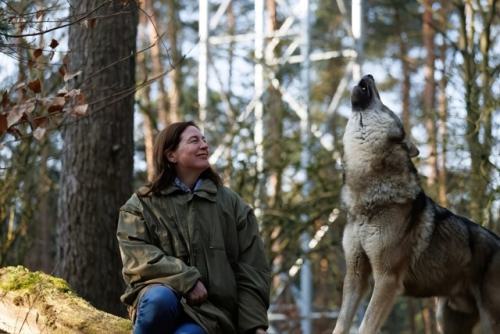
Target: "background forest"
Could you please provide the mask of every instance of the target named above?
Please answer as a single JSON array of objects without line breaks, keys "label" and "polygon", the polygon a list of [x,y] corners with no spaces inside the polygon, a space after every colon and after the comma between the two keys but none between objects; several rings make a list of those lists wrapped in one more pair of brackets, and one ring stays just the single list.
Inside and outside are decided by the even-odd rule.
[{"label": "background forest", "polygon": [[[310,62],[309,108],[312,136],[304,142],[294,97],[301,95],[301,67],[292,59],[301,53],[295,44],[300,26],[285,27],[296,13],[300,1],[265,0],[265,39],[263,111],[263,166],[259,166],[255,141],[254,88],[254,41],[228,37],[254,33],[254,1],[208,1],[211,15],[228,5],[218,22],[209,24],[208,83],[205,113],[200,114],[198,56],[200,51],[197,1],[165,0],[119,1],[107,0],[0,0],[0,229],[0,267],[19,264],[65,278],[75,291],[100,309],[123,316],[125,311],[118,299],[122,292],[121,265],[115,235],[118,209],[136,189],[150,178],[152,171],[152,145],[155,134],[174,120],[200,120],[212,149],[214,165],[228,185],[257,207],[274,278],[271,312],[284,315],[286,320],[272,322],[279,333],[300,333],[299,309],[294,301],[300,278],[295,271],[309,258],[313,277],[313,311],[319,315],[313,322],[313,333],[330,333],[335,322],[331,317],[340,305],[344,264],[340,241],[345,220],[339,197],[342,181],[342,136],[350,109],[349,90],[352,85],[352,56],[347,52]],[[363,2],[362,74],[372,73],[381,91],[382,100],[400,116],[422,154],[415,160],[426,192],[440,203],[500,234],[500,83],[499,6],[496,0],[438,1],[367,0]],[[312,0],[311,4],[310,53],[353,50],[350,1]],[[437,333],[434,301],[400,298],[384,329],[386,333]],[[313,242],[304,248],[302,235],[309,235]],[[271,37],[282,31],[281,39]]]}]

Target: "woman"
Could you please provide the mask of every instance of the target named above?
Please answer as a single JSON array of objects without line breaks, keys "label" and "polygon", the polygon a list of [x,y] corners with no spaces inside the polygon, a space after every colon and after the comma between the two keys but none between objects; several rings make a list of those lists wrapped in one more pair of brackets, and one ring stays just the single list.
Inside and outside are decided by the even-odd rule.
[{"label": "woman", "polygon": [[254,215],[251,209],[237,194],[222,186],[220,178],[209,165],[209,148],[202,133],[194,122],[179,122],[171,125],[159,133],[154,146],[155,168],[156,175],[151,183],[132,196],[121,209],[117,232],[123,264],[123,275],[128,289],[120,299],[131,307],[135,320],[134,333],[265,333],[267,326],[267,310],[269,302],[270,273]]}]

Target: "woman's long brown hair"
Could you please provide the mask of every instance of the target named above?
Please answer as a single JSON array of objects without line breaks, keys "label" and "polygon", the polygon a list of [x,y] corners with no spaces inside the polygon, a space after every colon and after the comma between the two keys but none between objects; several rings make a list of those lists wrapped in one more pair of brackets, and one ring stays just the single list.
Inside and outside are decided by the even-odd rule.
[{"label": "woman's long brown hair", "polygon": [[[146,189],[138,192],[138,196],[146,196],[150,194],[156,195],[173,183],[176,177],[175,165],[169,162],[166,156],[167,152],[175,151],[178,147],[183,133],[187,127],[192,126],[199,128],[193,121],[187,121],[185,122],[180,122],[172,123],[158,134],[155,141],[153,149],[154,163],[154,173],[152,181],[145,185]],[[222,185],[222,181],[219,175],[210,167],[201,174],[200,178],[211,179],[218,187]]]}]

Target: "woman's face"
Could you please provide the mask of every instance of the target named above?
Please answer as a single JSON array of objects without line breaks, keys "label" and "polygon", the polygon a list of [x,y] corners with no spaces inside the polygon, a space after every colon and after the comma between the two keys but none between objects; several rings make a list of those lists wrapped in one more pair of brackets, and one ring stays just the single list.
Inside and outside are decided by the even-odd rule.
[{"label": "woman's face", "polygon": [[210,166],[209,161],[209,147],[204,136],[199,129],[193,126],[188,126],[181,135],[181,140],[176,150],[172,152],[167,152],[167,159],[171,162],[175,164],[177,172],[182,174],[186,173],[195,172],[201,173]]}]

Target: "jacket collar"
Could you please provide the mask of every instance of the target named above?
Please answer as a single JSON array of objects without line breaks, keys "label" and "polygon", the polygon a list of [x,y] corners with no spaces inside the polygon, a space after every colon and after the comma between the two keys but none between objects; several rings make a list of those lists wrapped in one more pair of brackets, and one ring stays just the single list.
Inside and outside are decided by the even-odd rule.
[{"label": "jacket collar", "polygon": [[[217,186],[209,179],[200,179],[193,192],[191,193],[193,194],[211,201],[215,201],[215,197],[217,192]],[[174,183],[170,185],[159,193],[162,195],[169,196],[178,193],[184,194],[187,192],[182,189]]]}]

